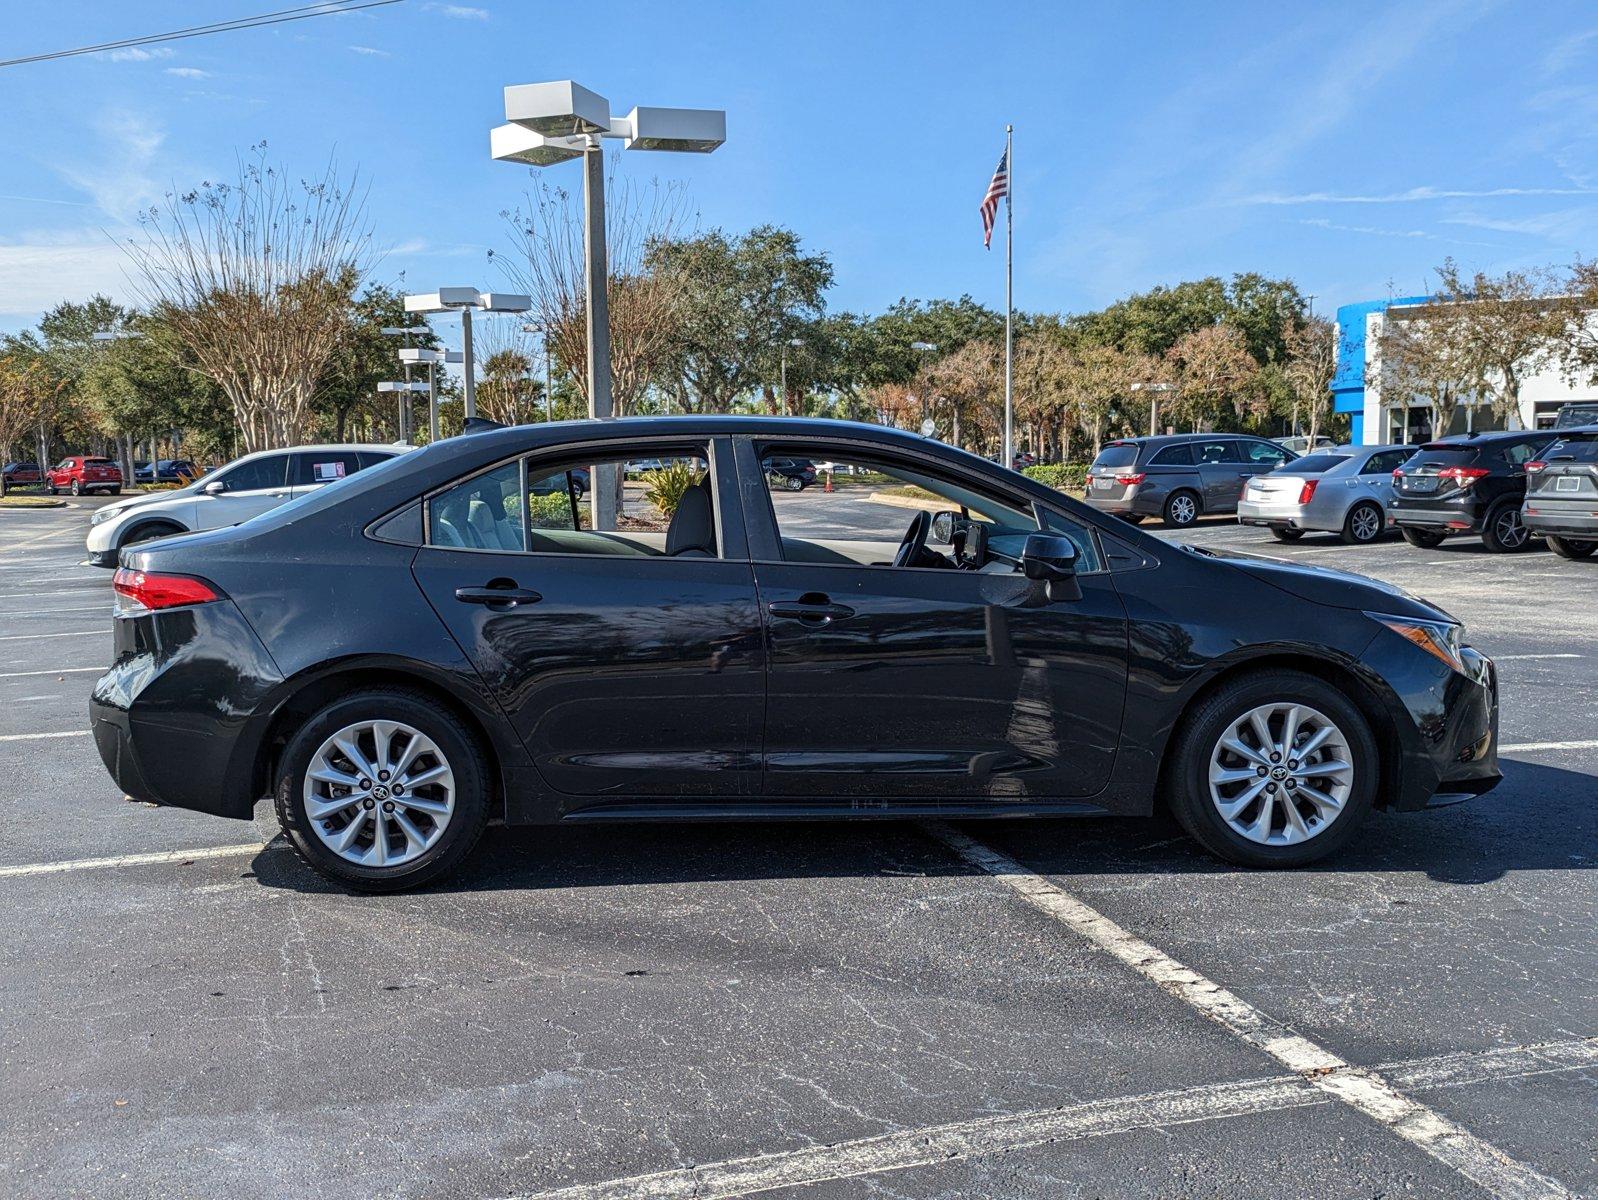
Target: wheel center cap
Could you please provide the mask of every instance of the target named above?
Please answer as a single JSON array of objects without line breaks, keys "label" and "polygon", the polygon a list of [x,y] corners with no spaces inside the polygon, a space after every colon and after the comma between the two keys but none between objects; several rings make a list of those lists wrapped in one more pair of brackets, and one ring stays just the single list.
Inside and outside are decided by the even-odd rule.
[{"label": "wheel center cap", "polygon": [[1275,781],[1279,782],[1286,779],[1290,773],[1287,767],[1279,765],[1271,769],[1271,778]]},{"label": "wheel center cap", "polygon": [[380,784],[373,787],[372,792],[373,798],[377,800],[385,800],[389,798],[389,788],[385,785]]}]

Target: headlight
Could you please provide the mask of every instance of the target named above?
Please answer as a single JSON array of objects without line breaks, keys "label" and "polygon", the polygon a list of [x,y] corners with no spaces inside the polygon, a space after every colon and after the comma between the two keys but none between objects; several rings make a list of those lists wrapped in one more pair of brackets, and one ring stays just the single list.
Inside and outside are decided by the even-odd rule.
[{"label": "headlight", "polygon": [[1467,672],[1460,652],[1463,639],[1463,627],[1456,623],[1444,621],[1432,621],[1367,612],[1366,615],[1442,661],[1452,669],[1463,674]]},{"label": "headlight", "polygon": [[100,508],[91,518],[91,525],[97,525],[121,515],[123,509],[119,506]]}]

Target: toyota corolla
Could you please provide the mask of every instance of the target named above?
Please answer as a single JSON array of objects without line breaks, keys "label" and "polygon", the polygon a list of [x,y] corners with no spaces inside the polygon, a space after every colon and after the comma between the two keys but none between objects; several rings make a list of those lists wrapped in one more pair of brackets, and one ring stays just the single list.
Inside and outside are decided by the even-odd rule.
[{"label": "toyota corolla", "polygon": [[[1444,610],[1361,576],[1173,545],[977,456],[888,428],[808,419],[682,417],[480,428],[367,469],[237,527],[126,547],[116,581],[115,662],[94,688],[90,721],[101,756],[123,790],[136,798],[248,820],[258,799],[270,796],[290,845],[315,869],[353,889],[392,890],[434,880],[462,865],[488,824],[671,820],[1139,815],[1165,805],[1204,848],[1232,862],[1271,868],[1304,864],[1347,846],[1373,808],[1409,811],[1483,792],[1497,783],[1495,671]],[[803,459],[847,465],[848,487],[791,491],[772,486],[772,463]],[[624,465],[647,458],[691,467],[630,481]]]}]

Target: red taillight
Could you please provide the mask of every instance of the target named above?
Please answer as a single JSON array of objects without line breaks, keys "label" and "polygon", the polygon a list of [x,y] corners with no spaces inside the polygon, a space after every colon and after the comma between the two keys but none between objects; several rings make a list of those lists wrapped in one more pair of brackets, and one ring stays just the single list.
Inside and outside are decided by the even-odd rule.
[{"label": "red taillight", "polygon": [[220,599],[221,595],[212,585],[202,579],[181,575],[136,571],[120,567],[114,576],[113,588],[116,593],[142,608],[156,610],[188,605],[208,603]]},{"label": "red taillight", "polygon": [[1524,463],[1524,469],[1528,474],[1543,471],[1547,465],[1544,461],[1533,460]]},{"label": "red taillight", "polygon": [[1316,490],[1318,484],[1318,480],[1307,480],[1302,485],[1298,500],[1298,504],[1305,505],[1310,502]]},{"label": "red taillight", "polygon": [[1438,474],[1439,479],[1450,479],[1464,486],[1490,474],[1490,469],[1481,467],[1452,467],[1441,470]]},{"label": "red taillight", "polygon": [[1115,481],[1118,485],[1129,486],[1140,484],[1146,479],[1146,473],[1115,475]]}]

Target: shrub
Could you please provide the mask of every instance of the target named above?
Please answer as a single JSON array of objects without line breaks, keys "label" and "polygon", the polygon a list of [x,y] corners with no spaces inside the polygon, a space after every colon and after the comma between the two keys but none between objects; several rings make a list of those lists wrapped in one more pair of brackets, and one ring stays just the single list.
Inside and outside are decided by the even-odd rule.
[{"label": "shrub", "polygon": [[670,518],[675,512],[685,491],[698,482],[699,472],[697,464],[689,459],[671,463],[660,469],[644,472],[641,478],[645,485],[645,498],[665,517]]},{"label": "shrub", "polygon": [[1084,464],[1041,464],[1025,468],[1022,472],[1025,476],[1061,491],[1067,491],[1084,487],[1087,468]]},{"label": "shrub", "polygon": [[[563,493],[529,495],[529,516],[533,528],[553,528],[570,529],[572,521],[570,499]],[[509,494],[502,499],[506,516],[514,522],[520,522],[520,511],[517,495]],[[580,503],[579,512],[581,517],[583,507]]]}]

